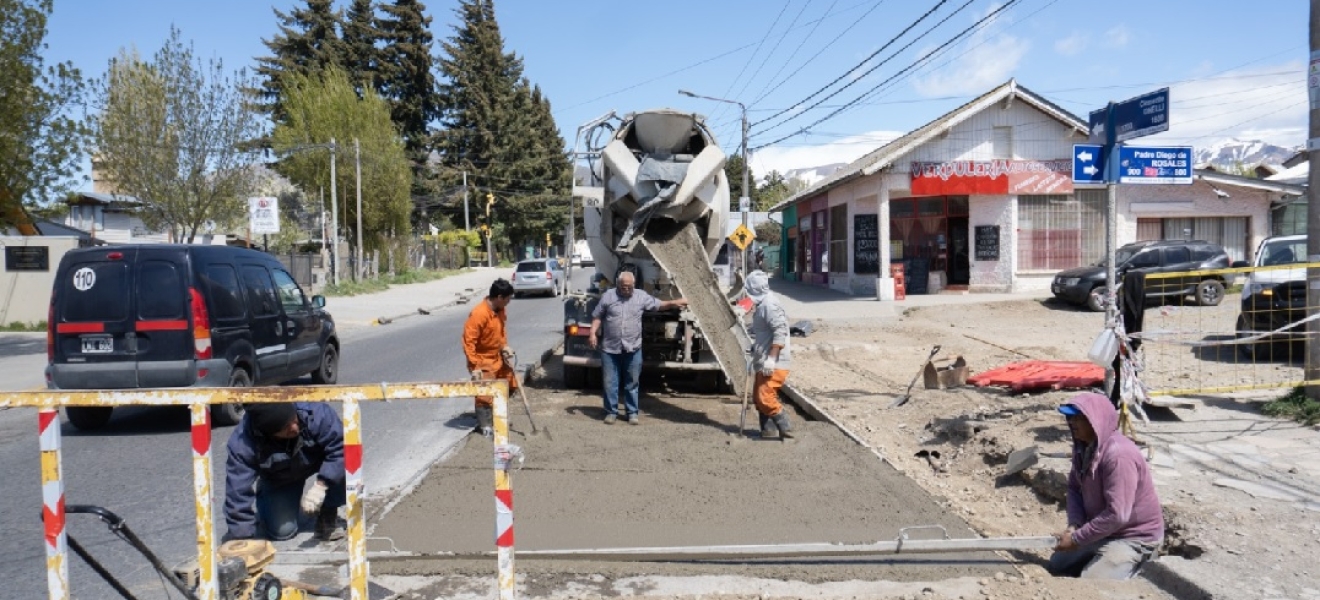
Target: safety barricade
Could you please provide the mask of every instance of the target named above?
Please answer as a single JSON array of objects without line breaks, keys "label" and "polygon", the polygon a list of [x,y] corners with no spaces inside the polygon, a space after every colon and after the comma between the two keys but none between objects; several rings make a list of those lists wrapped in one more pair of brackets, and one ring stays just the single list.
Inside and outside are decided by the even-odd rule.
[{"label": "safety barricade", "polygon": [[68,575],[59,409],[66,406],[189,406],[191,410],[191,435],[199,579],[197,595],[201,600],[218,600],[216,541],[214,537],[210,406],[223,403],[342,402],[347,498],[347,541],[350,599],[367,600],[368,570],[365,531],[362,425],[358,403],[368,401],[421,400],[483,396],[493,396],[494,462],[499,600],[514,600],[514,565],[512,489],[508,468],[521,451],[508,443],[507,405],[509,389],[506,381],[494,380],[481,382],[438,382],[393,384],[235,388],[190,388],[81,391],[57,390],[0,393],[0,408],[30,407],[38,409],[44,530],[46,544],[48,593],[51,600],[68,600],[71,596]]}]

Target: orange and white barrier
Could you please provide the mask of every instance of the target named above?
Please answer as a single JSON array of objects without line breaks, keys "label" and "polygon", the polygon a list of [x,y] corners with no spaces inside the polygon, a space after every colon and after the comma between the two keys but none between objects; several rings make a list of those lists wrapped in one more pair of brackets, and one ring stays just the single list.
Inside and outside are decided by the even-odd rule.
[{"label": "orange and white barrier", "polygon": [[41,474],[43,505],[42,513],[47,561],[48,594],[51,600],[67,600],[69,596],[67,554],[67,540],[65,528],[65,508],[64,487],[61,475],[61,436],[58,408],[47,408],[38,412],[41,459]]}]

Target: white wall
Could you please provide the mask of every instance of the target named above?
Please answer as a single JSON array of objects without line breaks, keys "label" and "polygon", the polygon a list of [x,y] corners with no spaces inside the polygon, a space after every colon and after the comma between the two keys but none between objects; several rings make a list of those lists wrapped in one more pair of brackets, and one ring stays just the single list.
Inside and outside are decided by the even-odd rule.
[{"label": "white wall", "polygon": [[45,271],[0,271],[0,323],[7,324],[17,322],[33,324],[46,320],[49,312],[50,296],[59,262],[67,251],[78,248],[79,241],[77,237],[35,236],[0,236],[0,260],[3,259],[3,248],[11,246],[48,246],[49,269]]},{"label": "white wall", "polygon": [[[971,272],[968,291],[997,292],[1008,291],[1012,285],[1016,262],[1017,245],[1016,224],[1016,196],[991,196],[978,195],[969,197],[969,226],[968,237]],[[975,255],[975,227],[980,226],[993,226],[1000,226],[999,261],[977,261]]]}]

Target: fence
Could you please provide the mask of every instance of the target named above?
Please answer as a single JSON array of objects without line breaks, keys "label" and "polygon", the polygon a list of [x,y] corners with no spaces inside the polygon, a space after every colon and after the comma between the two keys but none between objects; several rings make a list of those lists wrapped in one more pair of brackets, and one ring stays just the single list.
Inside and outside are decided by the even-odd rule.
[{"label": "fence", "polygon": [[191,438],[199,572],[197,595],[201,600],[219,600],[218,575],[212,509],[213,505],[210,406],[217,403],[330,402],[342,402],[347,497],[349,589],[352,600],[367,600],[369,569],[366,559],[363,456],[359,402],[374,401],[464,398],[480,395],[494,396],[494,437],[497,562],[500,600],[514,600],[512,483],[508,470],[511,461],[522,454],[519,448],[508,443],[507,401],[509,389],[505,381],[472,382],[246,388],[196,388],[95,391],[56,390],[0,393],[0,408],[37,407],[48,589],[50,600],[67,600],[72,596],[69,588],[59,410],[62,406],[188,405],[191,409]]},{"label": "fence", "polygon": [[[1226,393],[1253,390],[1283,389],[1319,383],[1305,379],[1304,368],[1308,323],[1319,307],[1307,304],[1307,288],[1320,286],[1320,263],[1149,274],[1144,278],[1149,307],[1144,311],[1142,331],[1128,334],[1142,341],[1139,354],[1142,369],[1139,376],[1151,395],[1185,395]],[[1193,299],[1225,290],[1214,305],[1198,305]],[[1170,294],[1157,300],[1151,292]]]},{"label": "fence", "polygon": [[325,268],[325,261],[321,253],[289,253],[275,255],[293,277],[298,284],[305,288],[314,288],[314,286],[324,284],[323,280],[319,282],[313,274],[317,271]]}]

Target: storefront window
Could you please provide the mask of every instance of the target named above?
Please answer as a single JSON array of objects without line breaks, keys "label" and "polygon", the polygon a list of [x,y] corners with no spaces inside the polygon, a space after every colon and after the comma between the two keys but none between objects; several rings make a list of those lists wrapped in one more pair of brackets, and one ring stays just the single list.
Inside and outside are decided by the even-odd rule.
[{"label": "storefront window", "polygon": [[948,216],[968,216],[968,196],[950,196],[947,198]]},{"label": "storefront window", "polygon": [[847,205],[843,204],[830,208],[830,221],[832,225],[830,231],[830,249],[828,271],[834,273],[846,273],[848,260],[847,235]]},{"label": "storefront window", "polygon": [[918,212],[920,217],[940,217],[945,215],[945,201],[944,197],[936,197],[934,198],[923,198],[918,200]]},{"label": "storefront window", "polygon": [[1105,245],[1105,206],[1106,192],[1102,190],[1078,190],[1074,196],[1060,195],[1022,195],[1018,197],[1019,230],[1018,257],[1019,269],[1025,271],[1056,271],[1094,263],[1103,256]]},{"label": "storefront window", "polygon": [[915,218],[917,215],[915,199],[899,199],[890,201],[890,210],[891,218]]}]

